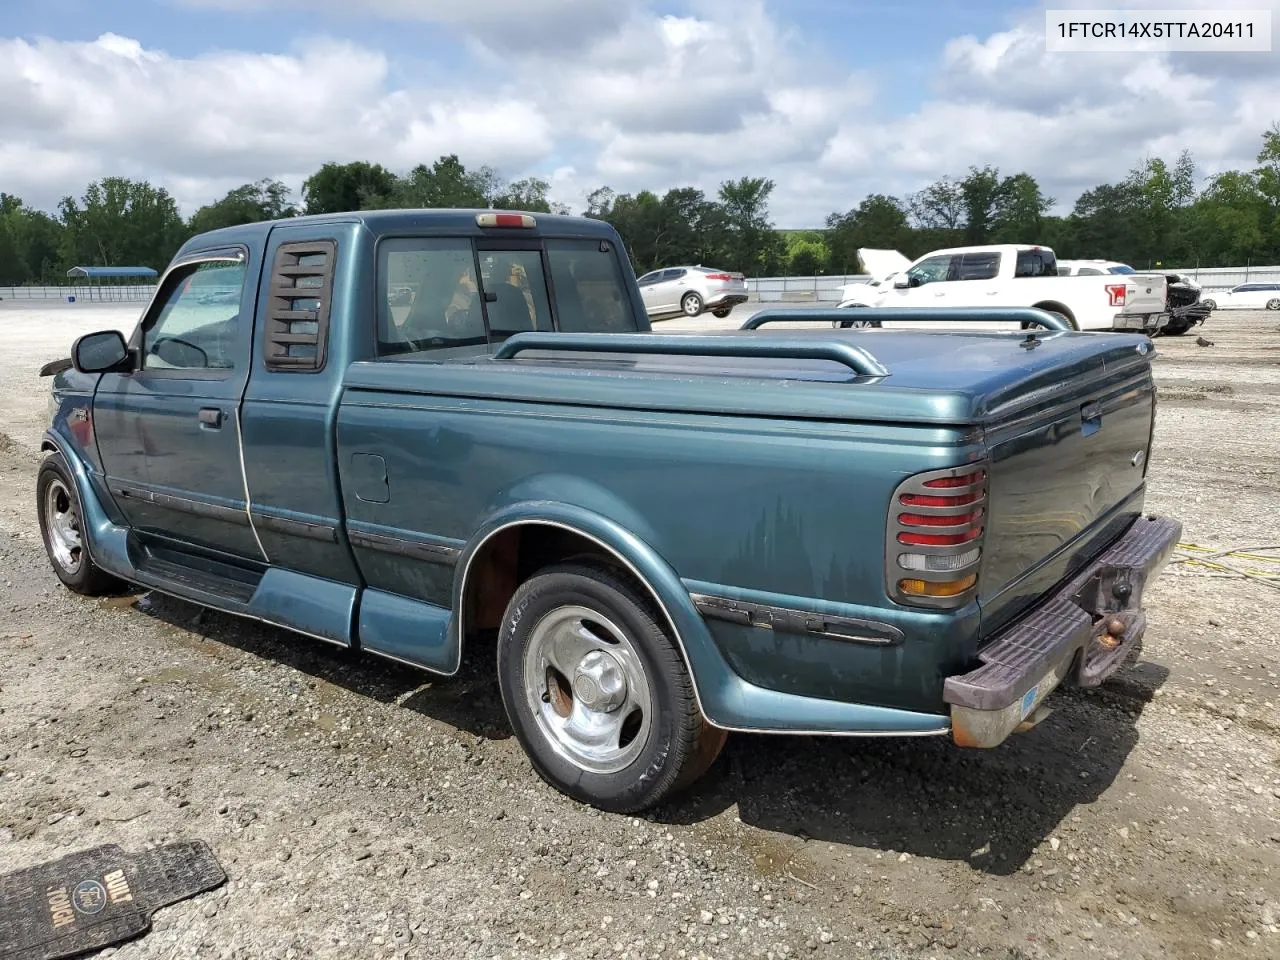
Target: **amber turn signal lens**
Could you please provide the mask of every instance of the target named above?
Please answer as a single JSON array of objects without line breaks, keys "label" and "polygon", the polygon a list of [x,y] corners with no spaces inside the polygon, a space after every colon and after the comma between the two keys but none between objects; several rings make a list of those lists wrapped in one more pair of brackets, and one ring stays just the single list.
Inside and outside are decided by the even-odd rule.
[{"label": "amber turn signal lens", "polygon": [[940,582],[933,582],[915,579],[906,579],[899,581],[898,588],[902,595],[945,598],[957,596],[963,593],[975,585],[977,580],[976,574],[972,574],[956,581]]}]

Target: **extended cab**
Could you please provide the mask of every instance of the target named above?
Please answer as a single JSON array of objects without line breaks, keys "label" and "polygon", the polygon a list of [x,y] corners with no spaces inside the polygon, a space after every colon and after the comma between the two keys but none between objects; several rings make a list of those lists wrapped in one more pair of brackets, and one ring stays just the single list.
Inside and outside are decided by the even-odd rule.
[{"label": "extended cab", "polygon": [[1060,277],[1055,254],[1049,247],[1026,245],[985,245],[936,250],[912,262],[895,251],[858,250],[874,280],[869,284],[850,284],[843,289],[840,307],[959,307],[970,308],[1003,307],[1037,308],[1062,316],[1076,329],[1157,333],[1167,324],[1166,279],[1161,273]]},{"label": "extended cab", "polygon": [[67,363],[52,363],[54,413],[35,490],[40,528],[56,576],[83,595],[119,590],[123,581],[449,676],[470,656],[494,672],[512,727],[539,774],[563,792],[609,810],[639,811],[691,783],[714,761],[728,731],[875,736],[951,736],[960,746],[991,747],[1044,717],[1043,699],[1061,683],[1096,685],[1138,654],[1144,633],[1143,593],[1179,538],[1179,523],[1142,514],[1155,399],[1147,337],[1079,334],[1043,311],[956,312],[955,320],[1008,320],[1028,331],[831,330],[837,310],[758,314],[741,330],[695,337],[653,334],[618,234],[601,220],[485,211],[385,211],[300,218],[224,229],[194,237],[175,256],[130,338],[109,330],[79,338]]}]

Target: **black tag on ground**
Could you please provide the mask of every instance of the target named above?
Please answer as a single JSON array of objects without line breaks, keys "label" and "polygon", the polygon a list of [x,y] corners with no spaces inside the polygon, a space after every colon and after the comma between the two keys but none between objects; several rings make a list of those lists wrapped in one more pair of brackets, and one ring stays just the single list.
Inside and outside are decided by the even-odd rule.
[{"label": "black tag on ground", "polygon": [[223,885],[227,877],[205,843],[196,841],[172,844],[130,855],[114,843],[75,853],[46,864],[0,876],[0,960],[61,960],[122,943],[149,931],[154,911]]}]

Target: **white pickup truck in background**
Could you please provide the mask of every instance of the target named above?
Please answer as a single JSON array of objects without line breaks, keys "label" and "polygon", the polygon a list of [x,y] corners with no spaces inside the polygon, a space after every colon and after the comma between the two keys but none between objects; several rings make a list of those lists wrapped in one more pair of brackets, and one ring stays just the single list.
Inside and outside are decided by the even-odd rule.
[{"label": "white pickup truck in background", "polygon": [[[1182,335],[1198,323],[1204,323],[1213,309],[1213,300],[1202,300],[1202,288],[1196,280],[1185,274],[1173,272],[1163,272],[1166,279],[1168,323],[1159,331],[1165,335]],[[1139,273],[1126,263],[1099,259],[1087,260],[1058,260],[1058,271],[1060,276],[1135,275]]]},{"label": "white pickup truck in background", "polygon": [[[1112,330],[1157,333],[1168,323],[1166,278],[1162,273],[1059,276],[1056,254],[1049,247],[1030,245],[986,245],[936,250],[912,262],[896,251],[861,249],[857,252],[873,281],[846,285],[839,307],[966,307],[1034,307],[1060,315],[1080,330]],[[912,328],[951,326],[945,320],[935,324],[911,323]],[[882,325],[870,318],[855,325]],[[1010,324],[991,324],[994,329]]]}]

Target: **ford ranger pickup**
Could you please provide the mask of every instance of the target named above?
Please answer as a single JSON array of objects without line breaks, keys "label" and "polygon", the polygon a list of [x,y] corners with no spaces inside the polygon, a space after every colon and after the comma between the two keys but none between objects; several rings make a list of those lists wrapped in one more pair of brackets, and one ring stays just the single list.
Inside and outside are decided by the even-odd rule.
[{"label": "ford ranger pickup", "polygon": [[[400,210],[314,216],[221,229],[191,238],[174,257],[131,335],[110,329],[78,338],[68,361],[51,363],[53,411],[35,491],[39,524],[54,572],[70,590],[93,596],[135,585],[447,676],[467,660],[492,671],[513,730],[538,774],[563,793],[610,811],[645,810],[694,782],[715,760],[728,732],[950,738],[959,746],[989,748],[1046,717],[1045,698],[1060,685],[1096,686],[1139,655],[1146,625],[1142,598],[1179,538],[1179,523],[1143,514],[1155,405],[1151,340],[1140,334],[1082,334],[1043,310],[947,311],[955,329],[925,334],[909,328],[938,311],[885,310],[898,329],[832,329],[838,310],[758,313],[741,329],[694,336],[654,334],[619,234],[597,219],[495,211]],[[1013,324],[1010,332],[965,328],[993,320]]]}]

